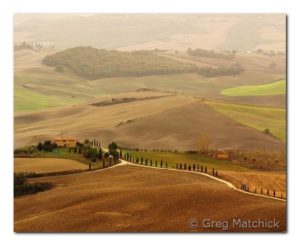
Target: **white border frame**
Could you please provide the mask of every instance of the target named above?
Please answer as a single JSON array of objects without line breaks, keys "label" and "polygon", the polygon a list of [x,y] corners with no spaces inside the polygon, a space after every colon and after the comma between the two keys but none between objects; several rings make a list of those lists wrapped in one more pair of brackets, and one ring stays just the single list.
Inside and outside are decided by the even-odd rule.
[{"label": "white border frame", "polygon": [[[0,1],[0,94],[0,113],[1,117],[0,140],[1,159],[0,164],[0,185],[1,189],[0,206],[0,244],[5,245],[46,245],[72,244],[72,246],[81,245],[108,245],[112,244],[121,245],[127,244],[149,246],[158,245],[188,245],[241,245],[245,246],[257,244],[282,245],[291,244],[298,238],[299,230],[298,222],[300,207],[299,191],[297,189],[297,180],[300,173],[300,166],[298,150],[299,146],[300,117],[298,106],[300,102],[299,50],[300,42],[300,30],[299,26],[300,20],[300,14],[297,5],[298,1],[288,0],[283,1],[265,0],[183,0],[114,0],[106,1],[84,0],[53,0],[49,1],[27,0]],[[13,14],[18,13],[65,13],[69,12],[84,13],[197,13],[284,13],[288,14],[289,36],[288,40],[289,52],[288,72],[289,96],[289,120],[288,165],[289,173],[288,180],[289,184],[288,191],[289,195],[288,202],[288,232],[283,234],[238,234],[234,233],[220,234],[121,234],[17,234],[13,232],[13,97]]]}]

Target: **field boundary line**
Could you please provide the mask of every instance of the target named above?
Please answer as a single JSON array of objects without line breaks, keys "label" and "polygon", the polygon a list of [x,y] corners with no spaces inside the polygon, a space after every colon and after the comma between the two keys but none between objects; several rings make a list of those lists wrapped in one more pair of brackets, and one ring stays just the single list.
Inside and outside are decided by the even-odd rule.
[{"label": "field boundary line", "polygon": [[[231,183],[228,181],[212,176],[206,173],[198,172],[195,171],[181,170],[169,168],[160,168],[166,170],[182,172],[199,174],[215,180],[217,181],[225,184],[230,188],[239,192],[246,194],[255,196],[262,197],[275,200],[286,202],[286,200],[281,198],[264,195],[255,193],[248,192],[240,189],[236,187]],[[151,166],[147,166],[134,163],[120,159],[121,161],[121,163],[114,166],[123,165],[131,165],[138,166],[148,168],[160,169],[157,167]]]}]

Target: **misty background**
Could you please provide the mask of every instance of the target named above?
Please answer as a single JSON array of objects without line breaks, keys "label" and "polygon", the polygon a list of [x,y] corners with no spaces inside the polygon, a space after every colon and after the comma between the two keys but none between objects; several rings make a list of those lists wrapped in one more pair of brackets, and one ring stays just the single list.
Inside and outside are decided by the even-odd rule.
[{"label": "misty background", "polygon": [[220,50],[233,49],[240,52],[245,52],[259,49],[268,50],[281,51],[285,52],[286,34],[286,16],[281,14],[264,15],[254,14],[230,14],[232,15],[212,14],[16,14],[14,18],[14,41],[16,45],[23,42],[38,42],[47,45],[52,45],[58,50],[78,46],[92,46],[96,48],[114,49],[131,51],[136,50],[167,49],[180,50],[193,49],[198,48]]}]

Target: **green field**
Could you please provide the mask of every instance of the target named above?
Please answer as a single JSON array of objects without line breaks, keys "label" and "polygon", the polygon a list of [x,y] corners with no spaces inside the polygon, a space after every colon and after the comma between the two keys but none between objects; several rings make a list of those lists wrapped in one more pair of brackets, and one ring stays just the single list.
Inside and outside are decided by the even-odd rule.
[{"label": "green field", "polygon": [[128,153],[135,158],[139,157],[139,159],[143,157],[145,163],[145,158],[148,158],[148,165],[150,165],[151,158],[154,166],[156,160],[158,162],[158,166],[160,165],[160,161],[163,160],[163,167],[165,167],[165,162],[169,163],[168,164],[168,168],[176,168],[176,163],[182,163],[182,164],[186,163],[187,165],[192,164],[199,164],[207,167],[210,173],[213,167],[217,170],[245,171],[249,170],[242,166],[234,164],[228,161],[218,160],[205,156],[198,154],[179,153],[167,152],[155,152],[149,151],[145,152],[143,151],[139,151],[127,150],[122,153]]},{"label": "green field", "polygon": [[277,95],[286,94],[286,80],[282,80],[274,82],[271,83],[258,85],[248,86],[242,86],[224,89],[221,92],[222,95],[231,96],[260,96]]},{"label": "green field", "polygon": [[86,80],[79,77],[69,72],[59,73],[52,70],[54,69],[38,68],[30,69],[15,73],[14,81],[15,85],[14,90],[14,106],[15,112],[23,111],[27,111],[59,106],[76,104],[87,100],[92,99],[101,94],[101,91],[96,91],[88,85]]},{"label": "green field", "polygon": [[15,112],[27,111],[31,110],[35,110],[53,107],[61,106],[65,105],[72,104],[79,102],[78,100],[70,98],[66,98],[55,96],[50,96],[24,88],[20,87],[15,87],[14,92],[14,108]]},{"label": "green field", "polygon": [[264,131],[267,128],[269,128],[272,135],[284,141],[286,140],[286,110],[284,109],[265,107],[254,106],[215,102],[206,102],[206,104],[210,106],[219,112],[246,126],[254,128],[260,131]]},{"label": "green field", "polygon": [[54,71],[52,68],[39,67],[16,72],[15,77],[15,90],[14,95],[15,107],[15,112],[35,110],[74,104],[85,103],[90,100],[103,97],[112,96],[119,93],[133,92],[140,88],[154,88],[160,90],[170,90],[189,95],[199,97],[210,97],[217,96],[222,89],[226,86],[233,86],[242,81],[246,83],[253,81],[270,80],[274,79],[274,75],[267,75],[260,73],[246,72],[234,77],[229,76],[225,78],[206,78],[196,73],[188,73],[127,77],[118,77],[93,80],[87,80],[78,76],[67,70],[62,73]]}]

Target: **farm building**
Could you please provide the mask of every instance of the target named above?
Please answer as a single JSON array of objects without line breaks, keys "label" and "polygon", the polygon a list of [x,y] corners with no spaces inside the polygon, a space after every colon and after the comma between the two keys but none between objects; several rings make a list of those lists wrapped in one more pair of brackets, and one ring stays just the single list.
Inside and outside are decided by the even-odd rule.
[{"label": "farm building", "polygon": [[63,137],[55,137],[54,139],[54,143],[59,147],[67,147],[72,148],[76,146],[77,140],[75,137],[70,136],[66,137],[62,136]]}]

